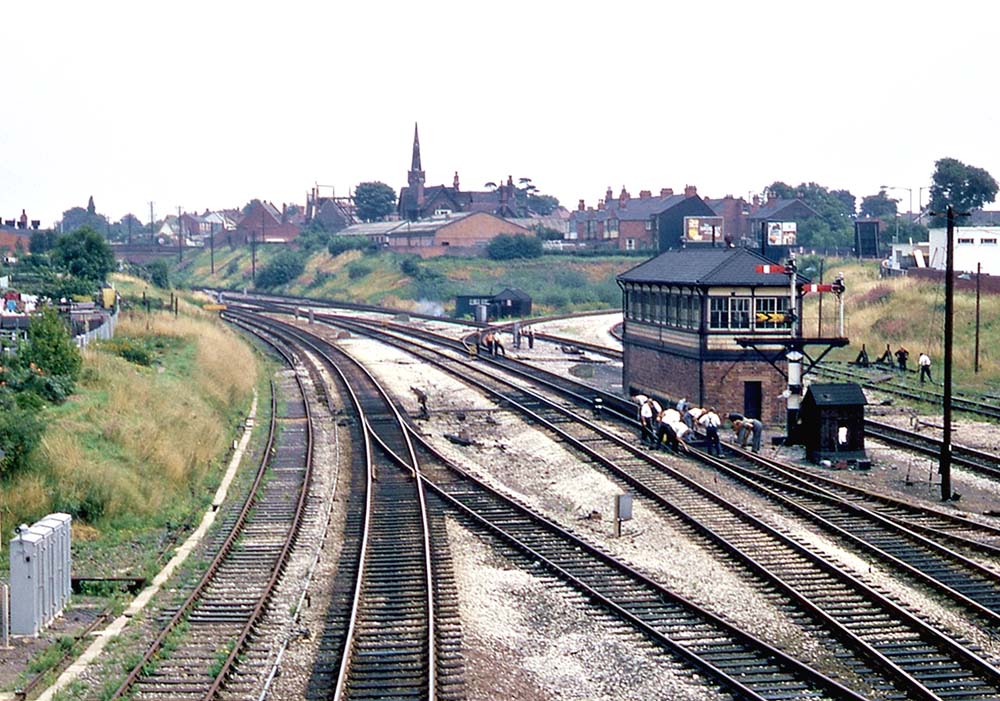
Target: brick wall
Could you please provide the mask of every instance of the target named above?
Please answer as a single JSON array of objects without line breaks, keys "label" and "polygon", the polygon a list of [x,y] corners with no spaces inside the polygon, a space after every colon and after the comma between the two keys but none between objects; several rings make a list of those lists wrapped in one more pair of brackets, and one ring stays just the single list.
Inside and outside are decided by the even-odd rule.
[{"label": "brick wall", "polygon": [[673,400],[685,397],[694,405],[714,406],[722,417],[731,412],[743,413],[744,403],[744,381],[760,381],[762,389],[762,422],[772,426],[784,426],[786,415],[786,401],[779,396],[787,386],[785,379],[768,362],[755,360],[705,361],[699,374],[699,361],[641,347],[624,345],[623,387],[640,390]]}]

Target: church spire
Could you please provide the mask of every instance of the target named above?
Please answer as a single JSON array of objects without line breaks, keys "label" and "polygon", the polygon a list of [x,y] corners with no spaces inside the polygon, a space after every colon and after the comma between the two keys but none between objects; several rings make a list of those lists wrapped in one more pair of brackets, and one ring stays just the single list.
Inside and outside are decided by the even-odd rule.
[{"label": "church spire", "polygon": [[413,153],[410,170],[407,177],[409,189],[407,196],[406,216],[410,219],[418,219],[425,203],[425,194],[424,190],[425,174],[421,165],[417,125],[415,122],[414,131]]},{"label": "church spire", "polygon": [[413,153],[412,155],[411,170],[418,172],[422,170],[421,164],[418,131],[417,123],[415,122],[414,130]]}]

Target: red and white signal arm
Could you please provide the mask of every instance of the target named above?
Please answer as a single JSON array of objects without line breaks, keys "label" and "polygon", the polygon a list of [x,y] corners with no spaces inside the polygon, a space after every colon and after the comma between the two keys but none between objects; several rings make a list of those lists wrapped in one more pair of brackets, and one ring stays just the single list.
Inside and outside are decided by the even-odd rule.
[{"label": "red and white signal arm", "polygon": [[819,293],[826,292],[831,292],[835,291],[835,286],[832,284],[805,284],[801,286],[803,293],[815,292]]},{"label": "red and white signal arm", "polygon": [[755,271],[758,273],[767,274],[784,274],[788,272],[785,266],[781,265],[774,265],[760,264],[755,267]]}]

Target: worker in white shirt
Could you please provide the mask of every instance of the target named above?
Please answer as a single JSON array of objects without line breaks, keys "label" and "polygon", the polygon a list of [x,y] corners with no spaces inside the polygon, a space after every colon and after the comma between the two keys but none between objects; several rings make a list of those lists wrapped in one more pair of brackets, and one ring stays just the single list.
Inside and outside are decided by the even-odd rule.
[{"label": "worker in white shirt", "polygon": [[721,420],[716,412],[714,408],[709,408],[698,420],[699,424],[704,427],[709,445],[708,452],[717,456],[721,456],[721,450],[718,430],[721,425]]},{"label": "worker in white shirt", "polygon": [[644,444],[655,445],[655,438],[653,426],[653,422],[655,417],[652,400],[647,398],[642,404],[639,409],[640,435],[640,441]]}]

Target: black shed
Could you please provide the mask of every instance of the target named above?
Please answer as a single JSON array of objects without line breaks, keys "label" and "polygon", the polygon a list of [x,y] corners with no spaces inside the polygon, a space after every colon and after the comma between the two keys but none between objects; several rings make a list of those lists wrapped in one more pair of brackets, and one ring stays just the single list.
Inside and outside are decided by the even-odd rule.
[{"label": "black shed", "polygon": [[456,295],[455,317],[459,318],[468,315],[475,316],[477,307],[486,307],[487,319],[478,319],[482,321],[493,320],[505,318],[523,318],[531,315],[532,299],[530,295],[516,288],[506,288],[497,294],[485,295]]},{"label": "black shed", "polygon": [[495,306],[497,318],[512,317],[523,317],[530,316],[532,305],[532,299],[530,295],[516,288],[507,288],[502,291],[493,297],[493,305]]},{"label": "black shed", "polygon": [[799,434],[801,443],[805,445],[808,460],[817,463],[821,460],[867,460],[864,445],[864,408],[867,402],[861,387],[854,383],[811,384],[800,406],[800,421]]}]

